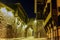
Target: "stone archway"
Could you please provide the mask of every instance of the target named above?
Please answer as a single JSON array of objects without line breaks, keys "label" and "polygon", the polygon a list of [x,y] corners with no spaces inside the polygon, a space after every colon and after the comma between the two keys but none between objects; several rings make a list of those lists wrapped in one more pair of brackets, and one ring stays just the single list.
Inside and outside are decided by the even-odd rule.
[{"label": "stone archway", "polygon": [[16,38],[16,31],[13,27],[12,25],[8,24],[7,23],[6,30],[6,38]]},{"label": "stone archway", "polygon": [[32,36],[34,35],[34,30],[32,26],[33,25],[29,25],[25,30],[25,37]]},{"label": "stone archway", "polygon": [[7,24],[9,25],[6,26],[7,30],[6,35],[7,33],[6,37],[9,38],[13,38],[13,30],[12,25]]}]

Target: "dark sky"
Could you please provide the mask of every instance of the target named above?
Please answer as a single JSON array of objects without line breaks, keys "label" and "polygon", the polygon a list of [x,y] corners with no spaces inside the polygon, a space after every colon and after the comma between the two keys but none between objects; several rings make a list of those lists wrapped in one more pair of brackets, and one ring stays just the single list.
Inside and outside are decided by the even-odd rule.
[{"label": "dark sky", "polygon": [[30,17],[35,17],[34,12],[34,1],[32,0],[23,0],[19,1],[21,2],[23,7],[24,7],[27,12],[27,13],[29,16]]},{"label": "dark sky", "polygon": [[10,3],[8,4],[12,3],[10,4],[20,2],[25,10],[29,18],[35,18],[34,9],[34,0],[0,0],[5,3]]}]

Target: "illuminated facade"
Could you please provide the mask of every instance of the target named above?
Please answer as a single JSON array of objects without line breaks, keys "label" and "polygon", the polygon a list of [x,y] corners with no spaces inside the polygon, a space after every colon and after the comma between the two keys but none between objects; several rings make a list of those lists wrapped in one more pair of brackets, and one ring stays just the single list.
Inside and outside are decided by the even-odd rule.
[{"label": "illuminated facade", "polygon": [[[44,10],[45,15],[46,17],[44,18],[46,18],[45,23],[46,21],[45,29],[48,36],[48,40],[60,40],[60,36],[58,35],[60,35],[59,30],[60,32],[59,27],[59,20],[58,22],[59,18],[58,20],[59,13],[60,15],[58,8],[59,10],[58,6],[59,8],[59,4],[58,4],[60,1],[58,0],[47,0],[46,4],[47,4]],[[50,13],[50,17],[49,15]],[[46,15],[47,15],[48,16],[46,16]],[[48,30],[48,31],[47,32],[47,30]]]},{"label": "illuminated facade", "polygon": [[[34,12],[36,15],[37,24],[36,25],[36,36],[34,37],[41,38],[47,38],[46,31],[45,33],[44,26],[44,16],[43,11],[45,4],[44,6],[45,1],[43,0],[34,0],[35,4],[34,2]],[[44,35],[44,36],[43,37],[43,35]]]},{"label": "illuminated facade", "polygon": [[[39,40],[42,38],[42,39],[46,40],[44,39],[49,40],[60,40],[60,3],[59,5],[60,1],[58,0],[34,0],[34,13],[36,14],[36,18],[28,18],[27,14],[20,3],[12,4],[8,5],[10,4],[4,4],[0,2],[0,38],[28,38],[28,37],[35,38],[41,38]],[[12,5],[12,6],[11,7],[11,5]],[[31,39],[29,39],[29,40],[30,40]]]},{"label": "illuminated facade", "polygon": [[[24,28],[27,23],[28,19],[26,18],[28,18],[25,11],[23,9],[21,5],[22,4],[17,3],[16,6],[16,10],[13,9],[4,4],[0,2],[0,22],[1,28],[0,32],[1,30],[0,37],[1,38],[12,38],[19,37],[23,37],[22,30],[24,25]],[[4,32],[4,30],[5,30],[5,31]],[[19,32],[20,31],[22,32]]]},{"label": "illuminated facade", "polygon": [[[59,6],[60,1],[58,0],[40,0],[42,1],[38,0],[35,0],[35,6],[34,4],[35,8],[34,6],[35,10],[34,8],[34,13],[36,13],[37,17],[35,18],[40,19],[42,19],[43,16],[44,24],[43,26],[46,32],[47,36],[47,40],[59,40],[60,39],[59,34],[60,36],[59,30],[60,32],[59,28],[60,29],[59,25],[60,23],[59,19],[60,21],[59,15],[60,17],[60,4]],[[39,18],[40,16],[41,15],[41,18]],[[40,14],[42,13],[42,15]],[[43,7],[43,5],[44,5],[44,6]],[[39,7],[40,7],[40,8],[39,9]]]}]

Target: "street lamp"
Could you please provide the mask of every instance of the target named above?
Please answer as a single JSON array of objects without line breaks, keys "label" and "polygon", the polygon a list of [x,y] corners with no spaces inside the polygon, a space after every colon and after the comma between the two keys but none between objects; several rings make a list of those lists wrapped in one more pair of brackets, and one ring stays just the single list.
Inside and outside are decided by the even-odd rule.
[{"label": "street lamp", "polygon": [[7,15],[7,11],[5,7],[4,7],[0,9],[0,12],[3,13],[4,17],[5,16]]},{"label": "street lamp", "polygon": [[37,20],[34,20],[34,23],[37,23]]},{"label": "street lamp", "polygon": [[33,29],[29,28],[30,31],[33,31]]},{"label": "street lamp", "polygon": [[23,27],[23,31],[26,27],[27,29],[27,25],[24,25]]},{"label": "street lamp", "polygon": [[6,11],[8,10],[4,7],[0,9],[0,10],[3,14],[3,15],[7,16],[12,17],[13,15],[12,11]]},{"label": "street lamp", "polygon": [[9,11],[7,12],[9,17],[13,17],[13,15],[12,11]]},{"label": "street lamp", "polygon": [[3,13],[7,13],[7,11],[5,7],[3,8],[1,8],[0,11]]},{"label": "street lamp", "polygon": [[19,25],[17,25],[17,30],[20,26],[21,28],[21,22],[19,20]]}]

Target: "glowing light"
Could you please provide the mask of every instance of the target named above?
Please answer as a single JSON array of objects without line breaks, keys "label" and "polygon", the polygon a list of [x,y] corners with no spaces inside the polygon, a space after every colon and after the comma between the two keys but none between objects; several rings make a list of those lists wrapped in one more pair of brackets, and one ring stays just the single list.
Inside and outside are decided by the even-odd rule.
[{"label": "glowing light", "polygon": [[0,11],[4,13],[7,13],[7,11],[5,7],[3,8],[1,8]]},{"label": "glowing light", "polygon": [[12,11],[8,11],[8,16],[12,17],[13,15]]},{"label": "glowing light", "polygon": [[27,28],[27,25],[25,25],[24,24],[23,29]]},{"label": "glowing light", "polygon": [[34,31],[30,28],[29,29],[30,31]]},{"label": "glowing light", "polygon": [[16,24],[18,20],[17,19],[16,17]]},{"label": "glowing light", "polygon": [[36,23],[38,21],[36,20],[33,22]]},{"label": "glowing light", "polygon": [[17,25],[17,29],[18,28],[21,26],[21,22],[19,20],[19,25]]},{"label": "glowing light", "polygon": [[13,15],[12,11],[6,11],[8,10],[4,7],[0,9],[1,12],[6,16],[13,16]]},{"label": "glowing light", "polygon": [[58,29],[56,28],[58,27],[54,26],[54,30]]}]

